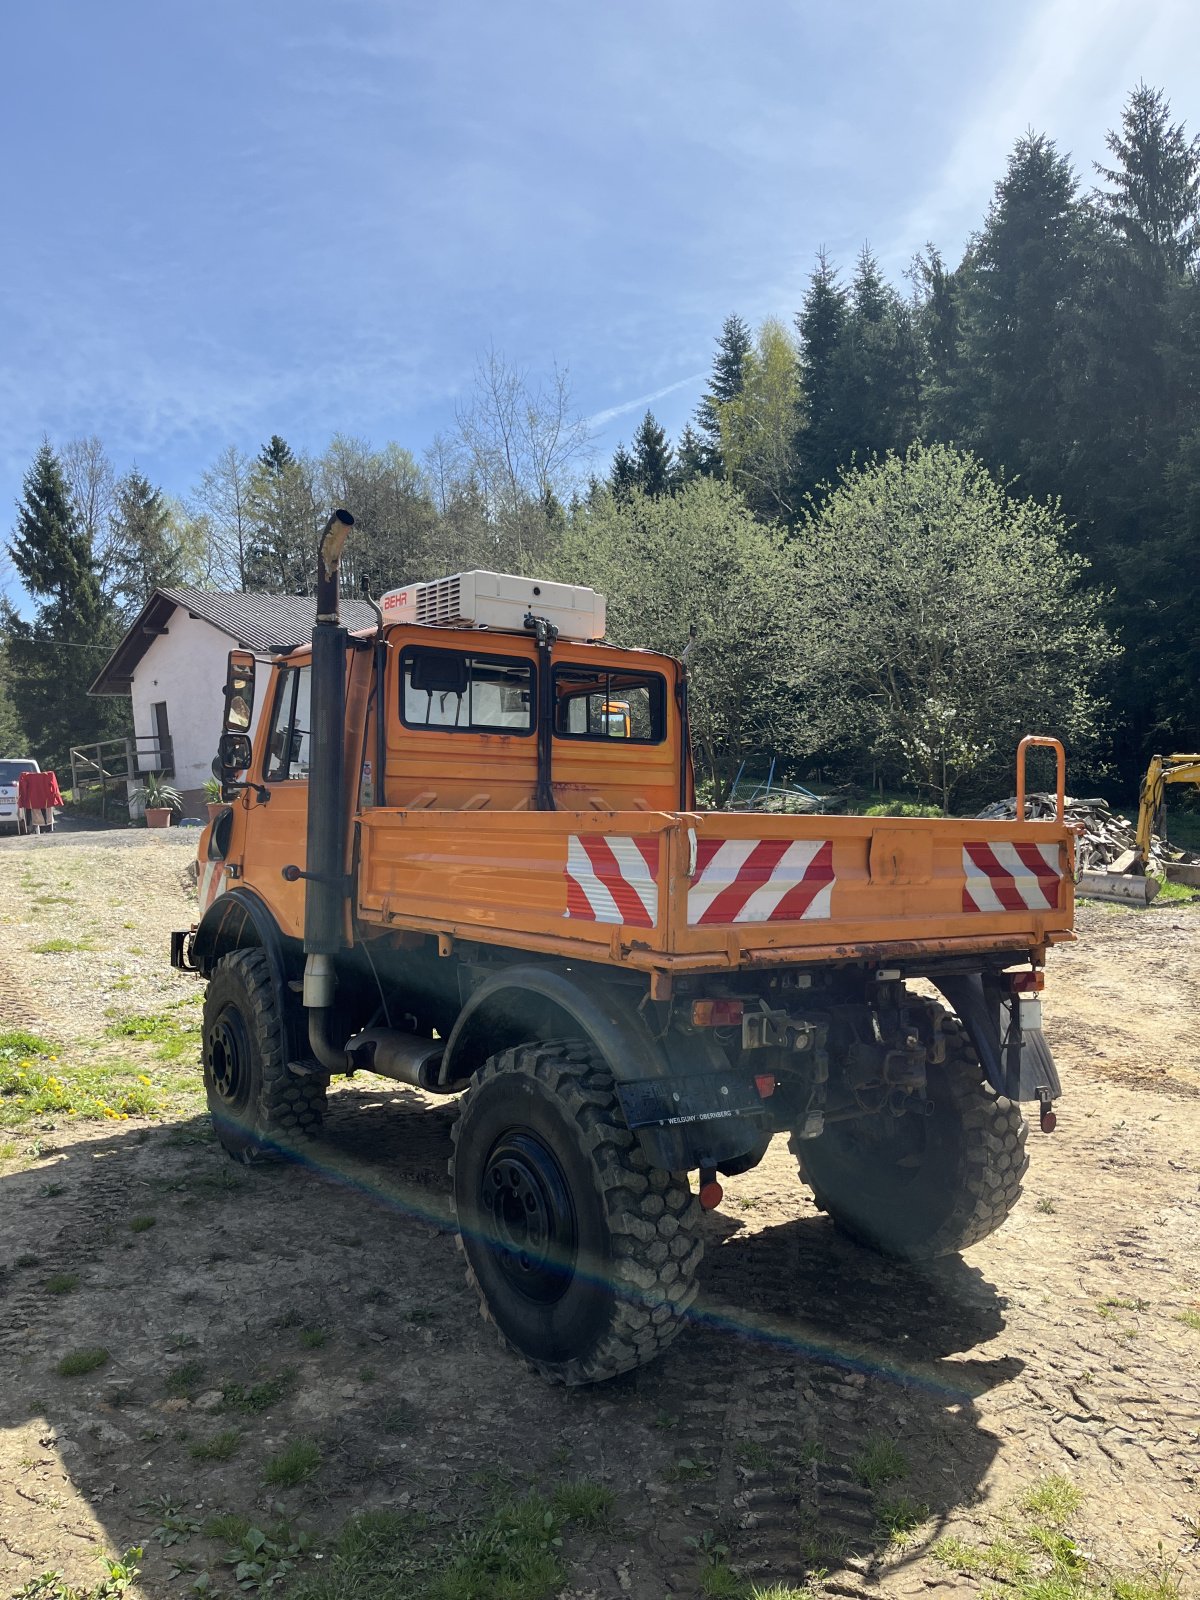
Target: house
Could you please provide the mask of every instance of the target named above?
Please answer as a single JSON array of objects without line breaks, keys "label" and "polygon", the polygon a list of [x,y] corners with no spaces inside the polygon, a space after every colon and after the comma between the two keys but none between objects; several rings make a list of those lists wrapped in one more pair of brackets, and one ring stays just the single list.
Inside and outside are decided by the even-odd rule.
[{"label": "house", "polygon": [[[183,796],[185,814],[202,815],[204,781],[211,776],[222,720],[228,651],[239,646],[266,660],[274,652],[310,641],[315,618],[315,600],[306,597],[156,588],[91,687],[92,695],[130,695],[139,771],[164,773]],[[342,600],[342,616],[351,630],[374,626],[375,612],[361,601]],[[253,714],[255,726],[263,705],[262,675]]]}]

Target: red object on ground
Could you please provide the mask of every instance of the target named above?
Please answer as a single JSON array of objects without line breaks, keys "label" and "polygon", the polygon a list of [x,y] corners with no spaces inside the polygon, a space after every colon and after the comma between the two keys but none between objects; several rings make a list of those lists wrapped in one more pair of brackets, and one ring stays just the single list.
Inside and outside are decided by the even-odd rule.
[{"label": "red object on ground", "polygon": [[18,776],[18,805],[19,809],[42,810],[52,808],[62,808],[63,802],[54,771],[36,772],[23,771]]}]

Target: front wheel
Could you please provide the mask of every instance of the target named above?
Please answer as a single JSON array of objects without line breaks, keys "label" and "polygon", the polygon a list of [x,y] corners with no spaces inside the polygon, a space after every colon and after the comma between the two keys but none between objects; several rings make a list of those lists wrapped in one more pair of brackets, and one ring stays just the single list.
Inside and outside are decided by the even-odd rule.
[{"label": "front wheel", "polygon": [[505,1344],[545,1377],[571,1386],[603,1380],[651,1360],[675,1337],[696,1291],[694,1276],[703,1248],[698,1236],[700,1213],[685,1174],[671,1174],[651,1167],[621,1117],[610,1071],[586,1043],[570,1041],[527,1045],[491,1057],[474,1075],[454,1130],[450,1172],[469,1281]]},{"label": "front wheel", "polygon": [[320,1130],[325,1106],[326,1080],[321,1076],[298,1075],[288,1065],[286,1019],[279,1013],[267,955],[260,949],[238,949],[223,957],[214,969],[208,985],[203,1012],[203,1074],[209,1109],[219,1142],[234,1159],[246,1164],[283,1157]]},{"label": "front wheel", "polygon": [[887,1254],[913,1261],[958,1253],[989,1235],[1005,1221],[1018,1200],[1028,1161],[1025,1145],[1028,1129],[1018,1105],[993,1092],[962,1025],[939,1008],[938,1027],[945,1044],[944,1061],[927,1065],[927,1116],[917,1106],[899,1118],[883,1113],[831,1124],[818,1139],[792,1138],[791,1148],[820,1208],[846,1233]]}]

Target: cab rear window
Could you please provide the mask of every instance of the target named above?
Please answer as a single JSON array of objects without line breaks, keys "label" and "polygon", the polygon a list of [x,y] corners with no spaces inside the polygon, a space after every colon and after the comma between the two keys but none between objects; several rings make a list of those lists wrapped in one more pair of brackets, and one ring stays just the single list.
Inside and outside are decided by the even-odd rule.
[{"label": "cab rear window", "polygon": [[400,663],[401,721],[406,727],[451,732],[486,732],[527,735],[534,729],[535,673],[533,663],[516,658],[417,647],[404,650]]},{"label": "cab rear window", "polygon": [[558,737],[594,741],[621,741],[644,744],[662,742],[666,733],[666,684],[662,675],[561,665],[554,670],[555,733]]}]

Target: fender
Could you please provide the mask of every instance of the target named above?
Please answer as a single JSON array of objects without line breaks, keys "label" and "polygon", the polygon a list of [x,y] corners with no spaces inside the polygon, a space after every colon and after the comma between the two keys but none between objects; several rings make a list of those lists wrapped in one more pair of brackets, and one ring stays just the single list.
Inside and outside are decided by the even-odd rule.
[{"label": "fender", "polygon": [[618,1081],[663,1077],[669,1072],[666,1057],[630,998],[624,999],[624,986],[579,971],[563,972],[551,967],[529,964],[510,967],[481,983],[467,999],[450,1034],[439,1070],[439,1084],[444,1087],[465,1081],[491,1054],[531,1037],[526,1019],[539,1012],[555,1011],[563,1014],[571,1029],[589,1039],[603,1055]]},{"label": "fender", "polygon": [[1041,1028],[1021,1028],[1013,1013],[1015,997],[1003,994],[996,983],[985,984],[982,974],[948,974],[931,979],[963,1023],[979,1057],[988,1081],[996,1092],[1016,1102],[1056,1100],[1061,1094],[1061,1084],[1051,1053]]},{"label": "fender", "polygon": [[204,915],[191,942],[191,965],[208,979],[220,957],[237,948],[262,948],[268,960],[276,1005],[281,1018],[290,1019],[297,1008],[288,988],[287,963],[284,942],[273,916],[263,900],[249,888],[238,887],[218,895]]},{"label": "fender", "polygon": [[[612,1071],[623,1115],[651,1164],[669,1171],[684,1171],[742,1157],[760,1142],[762,1118],[757,1094],[731,1094],[729,1062],[709,1031],[686,1034],[671,1029],[656,1037],[633,1002],[637,990],[579,970],[564,972],[548,966],[516,966],[484,981],[468,999],[448,1039],[439,1070],[439,1088],[449,1089],[462,1083],[492,1054],[533,1037],[551,1037],[560,1017],[565,1032],[583,1035],[596,1047]],[[661,1108],[670,1100],[673,1114],[668,1125]]]}]

